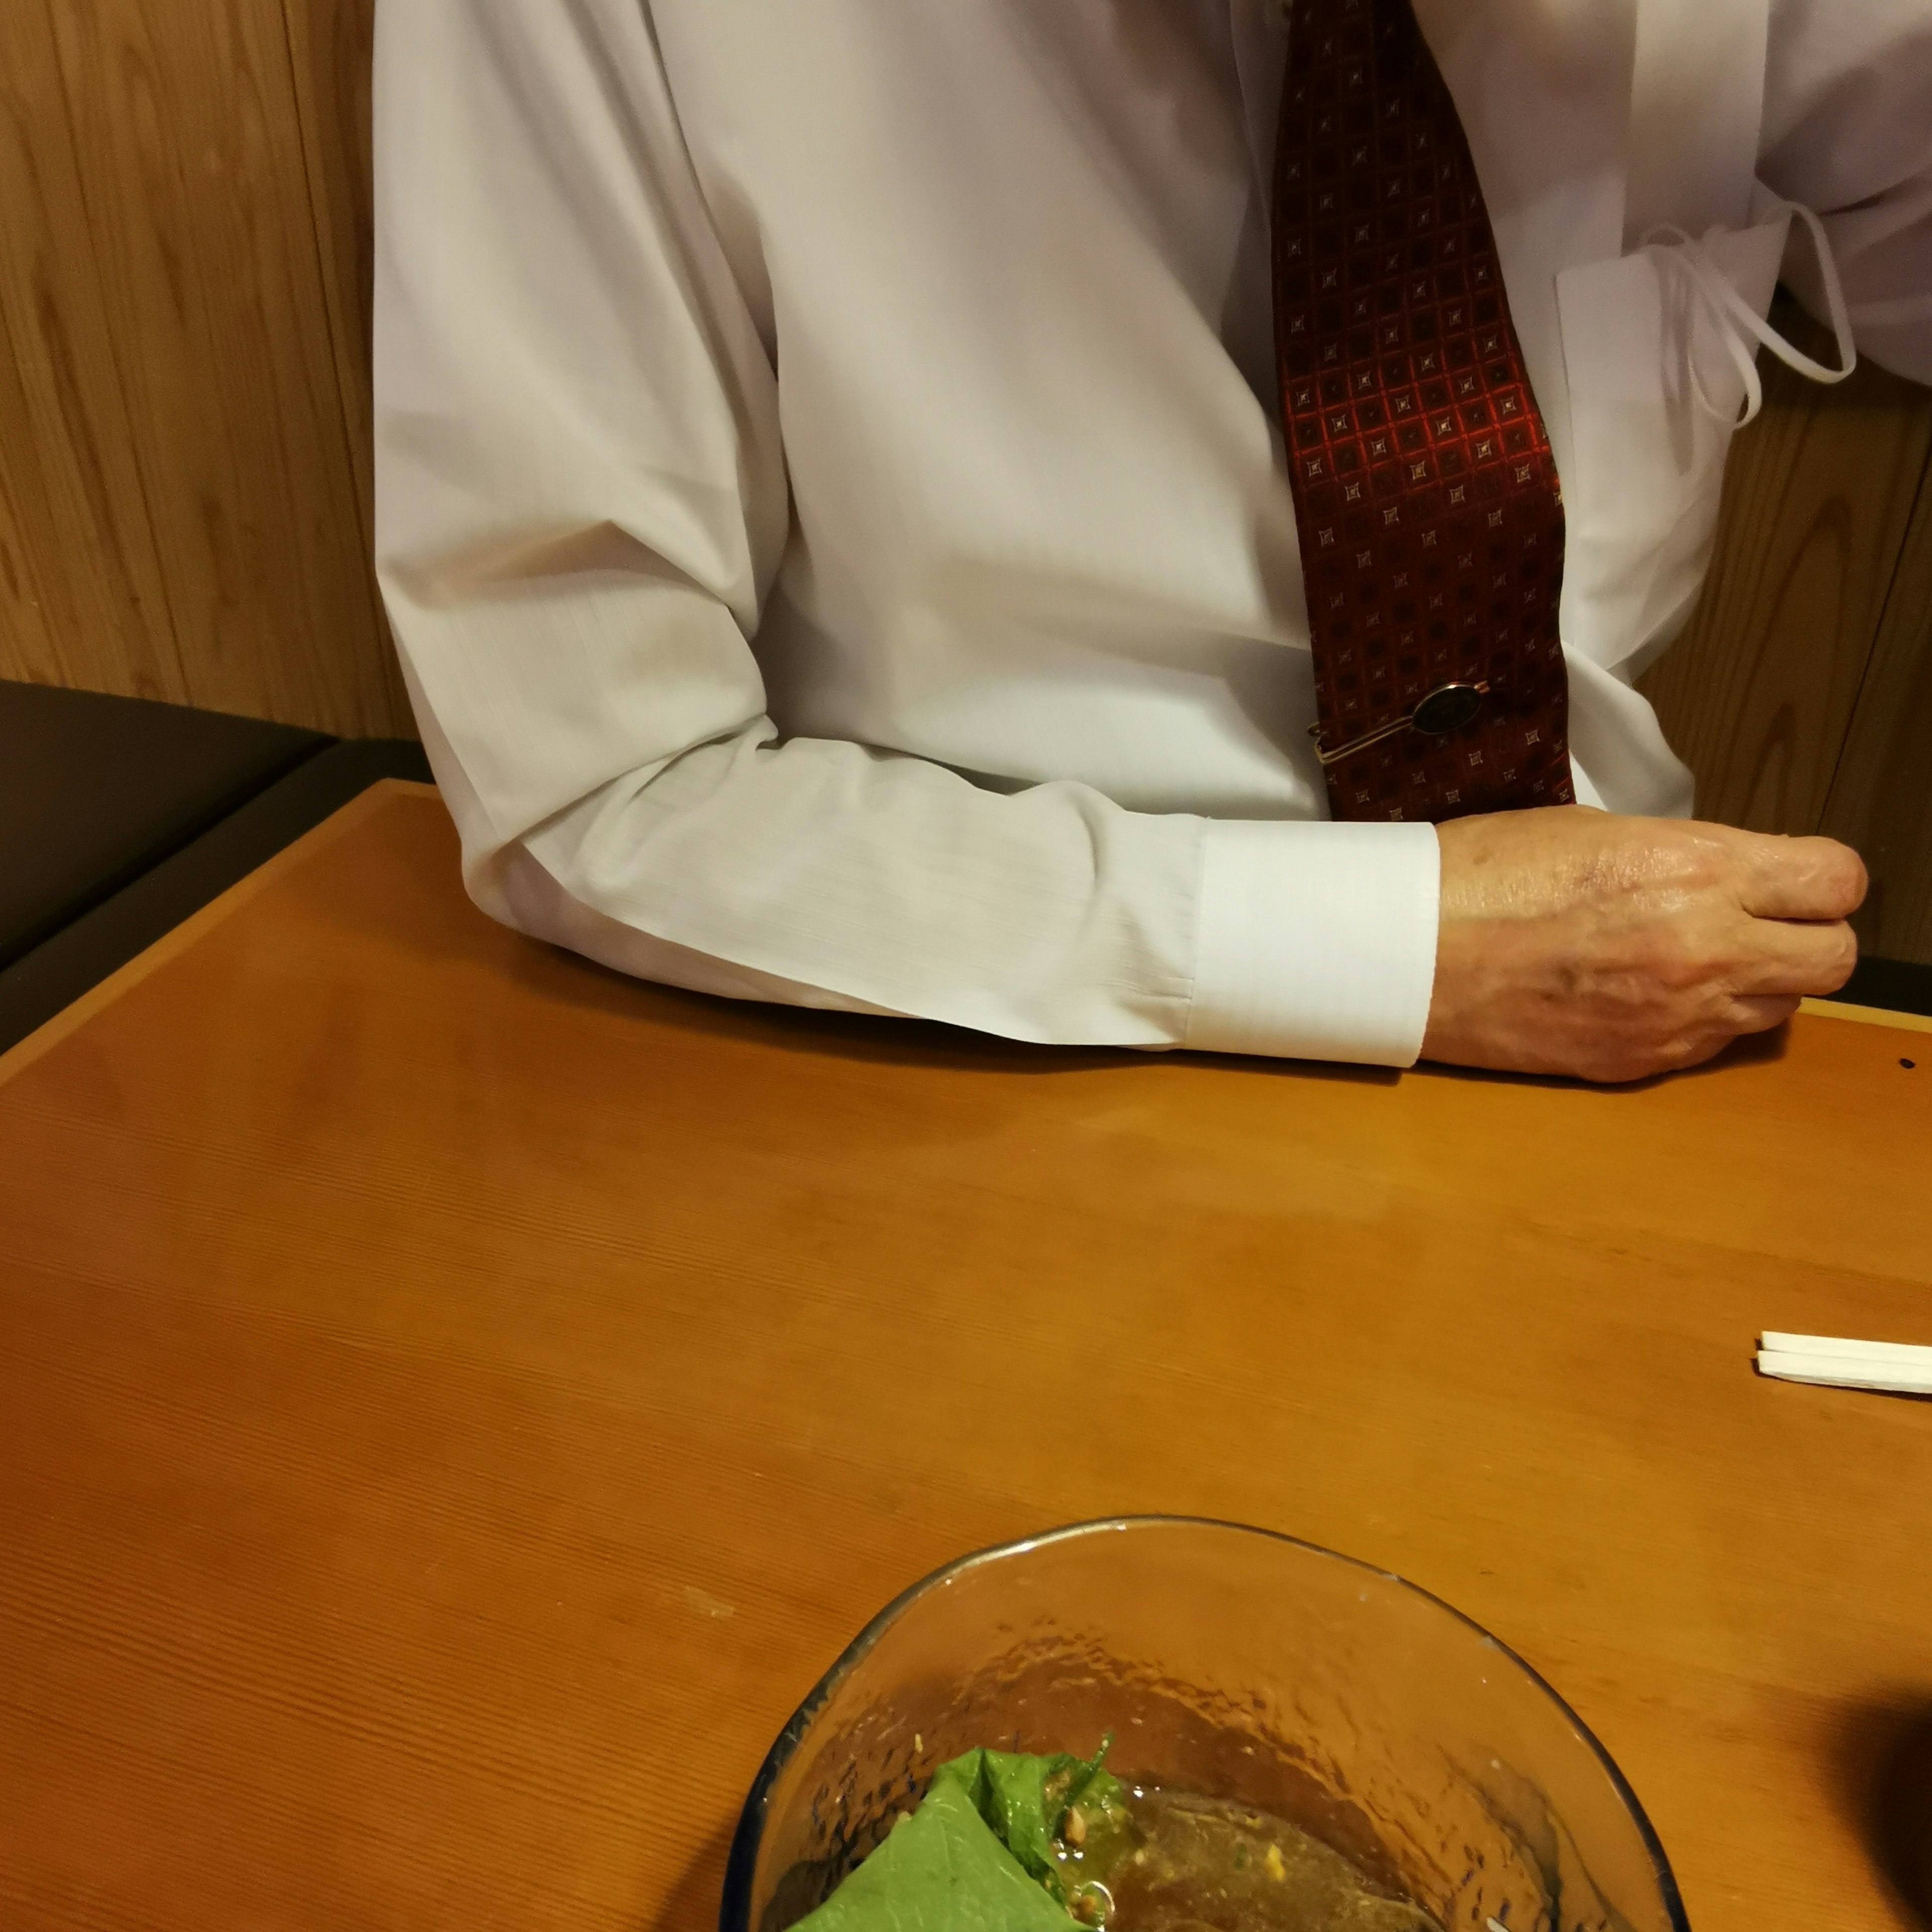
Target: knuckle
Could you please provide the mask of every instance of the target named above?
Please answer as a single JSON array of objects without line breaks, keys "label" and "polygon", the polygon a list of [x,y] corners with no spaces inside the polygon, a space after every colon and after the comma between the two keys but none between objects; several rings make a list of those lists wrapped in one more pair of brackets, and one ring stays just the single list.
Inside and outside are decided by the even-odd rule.
[{"label": "knuckle", "polygon": [[1678,1071],[1703,1064],[1723,1051],[1737,1036],[1740,1029],[1734,1024],[1705,1025],[1690,1030],[1672,1042],[1666,1052],[1664,1071]]},{"label": "knuckle", "polygon": [[1630,1085],[1670,1070],[1678,1063],[1676,1042],[1667,1029],[1648,1027],[1594,1041],[1578,1070],[1582,1077],[1598,1085]]},{"label": "knuckle", "polygon": [[1639,968],[1653,983],[1672,993],[1684,994],[1693,991],[1712,977],[1715,965],[1710,948],[1686,922],[1674,920],[1659,922],[1648,932],[1640,949]]},{"label": "knuckle", "polygon": [[1660,842],[1652,856],[1657,880],[1680,894],[1693,894],[1714,890],[1726,884],[1736,868],[1734,855],[1725,844],[1702,835],[1697,828],[1684,827],[1667,841]]},{"label": "knuckle", "polygon": [[1730,882],[1738,869],[1735,856],[1722,847],[1703,841],[1694,841],[1688,846],[1682,862],[1684,882],[1699,890],[1714,890]]}]

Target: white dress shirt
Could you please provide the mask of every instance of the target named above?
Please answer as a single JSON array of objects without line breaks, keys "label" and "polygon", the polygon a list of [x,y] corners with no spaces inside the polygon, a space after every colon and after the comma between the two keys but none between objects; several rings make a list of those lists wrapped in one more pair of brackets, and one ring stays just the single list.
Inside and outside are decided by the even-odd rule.
[{"label": "white dress shirt", "polygon": [[[1286,37],[1273,0],[382,0],[376,88],[378,554],[386,594],[428,748],[462,835],[469,890],[493,916],[637,974],[721,994],[934,1018],[1024,1040],[1214,1048],[1407,1064],[1420,1050],[1434,974],[1439,857],[1431,826],[1327,822],[1294,512],[1282,468],[1271,340],[1266,195]],[[1932,0],[1421,0],[1418,9],[1470,135],[1526,361],[1563,476],[1570,540],[1562,612],[1579,795],[1621,811],[1687,813],[1691,785],[1629,679],[1682,626],[1707,564],[1724,451],[1780,260],[1821,310],[1829,291],[1784,196],[1819,208],[1861,344],[1898,370],[1932,380]]]}]

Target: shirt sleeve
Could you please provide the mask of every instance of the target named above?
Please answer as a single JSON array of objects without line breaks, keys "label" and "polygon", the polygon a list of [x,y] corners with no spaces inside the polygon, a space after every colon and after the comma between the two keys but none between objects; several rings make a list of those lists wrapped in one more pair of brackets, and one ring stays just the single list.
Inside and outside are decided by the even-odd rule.
[{"label": "shirt sleeve", "polygon": [[1181,1045],[1406,1065],[1419,1053],[1433,976],[1438,860],[1432,827],[1239,824],[1128,811],[1077,783],[994,793],[934,764],[853,742],[779,736],[750,640],[793,530],[772,348],[709,216],[640,1],[392,0],[377,13],[376,541],[383,589],[427,746],[462,836],[469,890],[492,916],[626,970],[713,993],[936,1018],[1028,1041],[1158,1047]]},{"label": "shirt sleeve", "polygon": [[[1932,9],[1922,0],[1837,0],[1822,7],[1807,0],[1775,0],[1772,14],[1760,177],[1777,194],[1813,208],[1823,218],[1860,350],[1899,374],[1932,383]],[[1808,238],[1796,230],[1785,278],[1814,315],[1825,316],[1824,286]]]}]

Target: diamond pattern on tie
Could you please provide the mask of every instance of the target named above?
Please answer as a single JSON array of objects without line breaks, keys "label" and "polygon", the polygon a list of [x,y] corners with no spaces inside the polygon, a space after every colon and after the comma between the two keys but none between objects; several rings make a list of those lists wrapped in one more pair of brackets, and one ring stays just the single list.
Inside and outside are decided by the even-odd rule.
[{"label": "diamond pattern on tie", "polygon": [[1444,736],[1406,727],[1326,766],[1336,818],[1430,820],[1573,800],[1567,744],[1567,675],[1557,629],[1565,529],[1556,468],[1510,317],[1482,196],[1456,110],[1407,0],[1300,0],[1294,10],[1277,157],[1274,226],[1275,318],[1290,481],[1297,508],[1314,658],[1320,746],[1332,752],[1403,719],[1444,684],[1486,685],[1474,722]]}]

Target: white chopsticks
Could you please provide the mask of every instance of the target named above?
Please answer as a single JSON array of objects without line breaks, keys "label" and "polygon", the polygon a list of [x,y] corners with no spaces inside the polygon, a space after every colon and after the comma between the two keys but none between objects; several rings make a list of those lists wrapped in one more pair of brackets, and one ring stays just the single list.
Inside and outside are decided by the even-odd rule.
[{"label": "white chopsticks", "polygon": [[1776,1378],[1808,1384],[1898,1393],[1932,1394],[1932,1347],[1768,1332],[1762,1334],[1756,1362],[1760,1373]]}]

